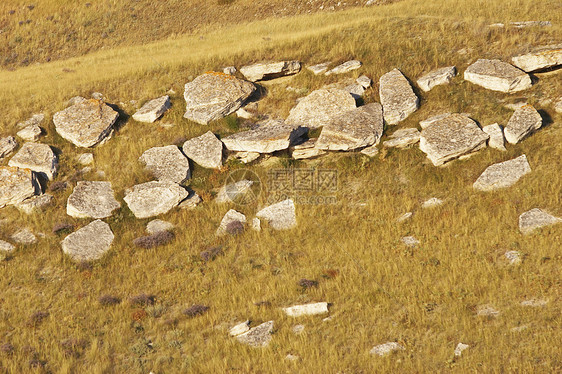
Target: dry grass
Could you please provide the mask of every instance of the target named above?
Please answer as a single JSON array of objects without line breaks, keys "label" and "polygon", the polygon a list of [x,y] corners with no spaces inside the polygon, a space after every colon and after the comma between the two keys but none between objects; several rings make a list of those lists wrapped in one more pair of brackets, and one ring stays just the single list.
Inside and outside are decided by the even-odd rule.
[{"label": "dry grass", "polygon": [[[560,272],[562,228],[558,225],[524,237],[517,230],[517,216],[536,206],[562,216],[562,145],[562,117],[542,100],[561,95],[560,73],[540,76],[537,85],[521,94],[551,117],[548,126],[503,154],[489,148],[468,159],[435,169],[418,149],[388,151],[384,158],[369,159],[357,154],[335,154],[310,162],[293,162],[283,159],[275,166],[334,168],[339,171],[338,202],[332,205],[297,205],[299,227],[289,232],[251,231],[218,240],[213,235],[228,207],[206,202],[193,211],[174,210],[162,218],[176,225],[174,242],[154,249],[137,249],[132,241],[143,234],[147,220],[136,220],[125,206],[108,221],[116,235],[111,252],[101,260],[84,269],[63,256],[59,242],[64,235],[51,233],[57,222],[80,227],[88,222],[66,216],[65,205],[72,188],[54,190],[55,202],[44,214],[26,216],[11,208],[1,209],[0,239],[6,239],[22,225],[47,235],[36,244],[19,248],[8,261],[0,261],[0,371],[12,373],[29,372],[229,372],[371,373],[376,372],[556,372],[562,370],[560,342]],[[146,148],[213,131],[223,136],[236,130],[234,117],[203,126],[183,120],[182,85],[203,71],[263,59],[295,58],[310,63],[354,57],[364,61],[364,67],[350,76],[365,73],[374,79],[397,66],[412,80],[435,67],[453,64],[461,71],[478,57],[507,57],[531,45],[560,41],[562,12],[558,1],[465,1],[439,0],[430,3],[408,0],[393,5],[262,21],[166,39],[159,42],[100,51],[78,57],[0,73],[1,135],[14,133],[15,123],[40,110],[50,115],[64,107],[67,98],[100,90],[130,116],[143,101],[174,89],[172,108],[161,121],[176,124],[171,129],[128,121],[107,144],[93,150],[96,170],[104,170],[121,200],[126,187],[151,179],[137,160]],[[500,104],[516,98],[480,89],[456,77],[451,84],[422,95],[422,108],[399,126],[410,127],[436,111],[447,110],[471,113],[481,124],[506,123],[511,113]],[[534,171],[508,190],[481,194],[470,187],[486,166],[523,154],[527,156]],[[336,81],[339,77],[315,77],[307,72],[266,86],[268,94],[260,104],[260,112],[286,115],[298,95],[285,89],[288,85],[311,90]],[[228,327],[250,318],[253,325],[275,319],[275,333],[270,347],[255,350],[239,344],[228,335]],[[52,122],[47,121],[44,141],[61,149],[61,170],[55,181],[75,181],[77,149],[56,135]],[[322,317],[291,319],[278,308],[311,301],[329,301],[334,318],[323,323]],[[192,187],[206,194],[222,184],[230,171],[241,166],[233,164],[220,173],[194,168]],[[551,20],[552,28],[488,30],[485,24],[532,19]],[[373,345],[398,340],[407,350],[382,358],[367,354]],[[477,318],[476,306],[490,303],[502,312],[497,319]],[[507,250],[518,250],[525,256],[521,266],[508,266],[503,255]],[[255,203],[234,208],[252,217],[268,196],[265,190]],[[519,302],[532,297],[546,298],[550,303],[540,308],[521,307]],[[447,200],[441,208],[421,209],[421,201],[434,196]],[[193,304],[210,308],[193,319],[183,313]],[[399,239],[412,234],[422,243],[414,250],[402,244]],[[453,349],[459,341],[471,345],[461,358],[453,359]],[[398,225],[394,220],[408,210],[415,213],[411,220]],[[34,312],[48,313],[40,322],[30,326]],[[292,326],[301,322],[306,328],[299,336],[293,335]],[[251,168],[267,181],[267,169],[258,165]],[[379,101],[376,85],[364,101]],[[283,360],[289,352],[302,358],[297,363]],[[93,172],[83,179],[101,179]]]}]

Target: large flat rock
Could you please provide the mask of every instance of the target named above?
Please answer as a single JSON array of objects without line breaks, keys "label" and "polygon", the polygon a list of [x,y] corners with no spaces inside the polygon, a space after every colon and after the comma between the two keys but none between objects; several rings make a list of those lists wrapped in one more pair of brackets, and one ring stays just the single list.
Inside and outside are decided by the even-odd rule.
[{"label": "large flat rock", "polygon": [[282,201],[264,208],[255,214],[257,215],[255,216],[268,222],[271,228],[278,230],[284,230],[293,228],[297,226],[295,207],[294,203],[292,199],[289,199]]},{"label": "large flat rock", "polygon": [[129,208],[137,218],[146,218],[166,213],[178,205],[183,200],[188,197],[188,191],[176,183],[169,181],[152,181],[134,186],[131,190],[127,192],[124,199]]},{"label": "large flat rock", "polygon": [[0,167],[0,208],[1,208],[7,205],[12,205],[20,203],[26,199],[32,197],[40,192],[40,187],[35,173],[28,169],[21,169],[13,167]]},{"label": "large flat rock", "polygon": [[433,70],[430,72],[424,75],[417,80],[418,85],[423,91],[428,92],[436,86],[441,85],[448,84],[454,78],[456,74],[456,70],[455,66],[450,66]]},{"label": "large flat rock", "polygon": [[537,130],[542,126],[542,117],[535,108],[530,105],[525,105],[516,110],[511,117],[504,129],[504,134],[507,141],[512,144],[515,144],[522,140]]},{"label": "large flat rock", "polygon": [[306,133],[307,129],[303,127],[288,124],[282,120],[267,120],[257,124],[258,126],[254,129],[236,133],[222,139],[222,141],[228,150],[233,151],[268,153],[286,149],[290,146],[293,141]]},{"label": "large flat rock", "polygon": [[110,182],[100,181],[79,181],[67,201],[67,206],[66,210],[68,215],[78,218],[93,218],[98,219],[110,217],[114,211],[120,207],[119,202],[115,199],[113,190]]},{"label": "large flat rock", "polygon": [[73,260],[78,262],[85,261],[91,261],[100,259],[109,249],[114,239],[114,235],[109,225],[101,220],[96,220],[67,236],[61,243],[63,252],[69,256]]},{"label": "large flat rock", "polygon": [[533,85],[531,79],[528,74],[508,63],[499,60],[479,59],[465,70],[464,75],[465,80],[488,89],[507,93],[511,93],[521,91],[529,88]]},{"label": "large flat rock", "polygon": [[403,120],[418,109],[419,103],[419,99],[414,92],[409,82],[403,74],[398,69],[395,69],[383,75],[379,80],[380,92],[380,98],[383,109],[385,121],[389,124],[396,124]]},{"label": "large flat rock", "polygon": [[185,85],[184,97],[186,101],[186,110],[184,117],[200,124],[207,124],[212,121],[220,119],[238,110],[241,106],[256,89],[253,83],[239,79],[233,76],[227,74],[215,72],[208,72],[196,78]]},{"label": "large flat rock", "polygon": [[52,180],[58,169],[58,161],[57,157],[49,145],[29,142],[24,144],[18,152],[11,159],[8,164],[14,167],[30,169],[39,174],[42,175],[50,180]]},{"label": "large flat rock", "polygon": [[512,186],[523,176],[531,172],[531,168],[527,160],[526,155],[522,155],[517,158],[489,166],[478,178],[473,185],[474,189],[482,191],[491,191]]},{"label": "large flat rock", "polygon": [[90,99],[79,102],[57,113],[53,117],[53,121],[57,132],[62,137],[77,146],[86,148],[95,146],[104,140],[111,133],[113,126],[120,115],[101,100]]},{"label": "large flat rock", "polygon": [[538,229],[544,227],[556,224],[562,222],[562,218],[556,217],[538,208],[534,208],[520,215],[519,220],[519,228],[522,234],[529,234]]},{"label": "large flat rock", "polygon": [[164,181],[171,181],[177,183],[181,183],[190,177],[190,170],[189,161],[179,149],[176,145],[170,145],[169,146],[155,147],[149,149],[143,153],[139,159],[139,161],[145,164],[147,169],[159,180]]},{"label": "large flat rock", "polygon": [[137,112],[132,115],[133,119],[140,122],[153,123],[159,118],[170,108],[171,104],[169,96],[166,95],[149,101],[142,106]]},{"label": "large flat rock", "polygon": [[512,57],[512,63],[517,67],[527,72],[534,72],[562,65],[562,44],[555,45],[551,45],[538,47],[527,53]]},{"label": "large flat rock", "polygon": [[220,169],[222,167],[223,151],[223,143],[210,131],[209,131],[202,135],[188,140],[183,145],[183,151],[185,155],[199,165],[206,168]]},{"label": "large flat rock", "polygon": [[263,80],[267,80],[297,74],[301,69],[301,63],[298,61],[282,61],[280,62],[263,62],[241,67],[240,71],[244,76],[247,79],[252,82]]},{"label": "large flat rock", "polygon": [[446,162],[464,155],[472,153],[485,147],[489,136],[481,130],[473,120],[465,116],[458,114],[452,114],[435,122],[431,125],[422,130],[420,137],[420,148],[432,162],[436,166],[442,165]]},{"label": "large flat rock", "polygon": [[285,122],[291,125],[307,127],[311,129],[315,129],[328,124],[335,117],[350,110],[356,108],[356,102],[353,96],[347,91],[340,89],[333,88],[331,89],[322,89],[314,91],[304,98],[291,110]]},{"label": "large flat rock", "polygon": [[340,150],[347,151],[372,145],[378,143],[382,135],[384,126],[382,106],[377,103],[373,103],[348,111],[333,118],[323,129],[314,148],[325,150]]}]

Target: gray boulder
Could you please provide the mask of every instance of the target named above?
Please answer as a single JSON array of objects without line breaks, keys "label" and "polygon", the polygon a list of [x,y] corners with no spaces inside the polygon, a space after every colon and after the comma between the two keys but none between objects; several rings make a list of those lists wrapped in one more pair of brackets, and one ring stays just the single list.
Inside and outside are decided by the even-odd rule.
[{"label": "gray boulder", "polygon": [[114,239],[114,235],[111,230],[108,224],[100,220],[96,220],[67,236],[61,243],[63,252],[69,256],[73,260],[77,262],[99,260],[109,249]]},{"label": "gray boulder", "polygon": [[355,60],[351,60],[343,63],[326,72],[325,75],[339,74],[343,74],[360,68],[362,65],[361,61]]},{"label": "gray boulder", "polygon": [[137,185],[127,192],[124,199],[130,209],[137,218],[147,218],[166,213],[179,204],[183,200],[188,197],[188,191],[176,183],[167,180],[163,181],[153,181]]},{"label": "gray boulder", "polygon": [[247,79],[252,82],[263,80],[267,80],[296,74],[300,71],[301,65],[299,61],[283,61],[279,62],[266,62],[258,63],[241,67],[240,71],[244,76]]},{"label": "gray boulder", "polygon": [[538,229],[544,227],[556,224],[562,222],[562,218],[556,217],[538,208],[534,208],[520,215],[519,220],[519,229],[524,235],[529,234]]},{"label": "gray boulder", "polygon": [[18,152],[11,159],[7,165],[24,169],[30,169],[39,174],[44,176],[50,180],[52,180],[58,169],[58,159],[49,145],[29,142],[24,144]]},{"label": "gray boulder", "polygon": [[146,103],[132,116],[134,120],[141,122],[152,123],[156,121],[159,118],[170,108],[171,104],[169,96],[166,95],[156,99],[151,100]]},{"label": "gray boulder", "polygon": [[202,135],[188,140],[183,145],[183,151],[185,155],[199,165],[206,168],[220,169],[222,167],[223,151],[223,143],[210,131],[209,131]]},{"label": "gray boulder", "polygon": [[291,199],[285,200],[261,209],[256,215],[257,217],[266,221],[269,223],[270,227],[276,230],[284,230],[293,228],[297,225],[294,201]]},{"label": "gray boulder", "polygon": [[442,165],[446,162],[464,155],[467,155],[486,147],[486,143],[489,136],[481,130],[475,122],[469,118],[459,114],[452,114],[440,120],[422,130],[420,137],[420,148],[432,162],[436,166]]},{"label": "gray boulder", "polygon": [[417,128],[404,128],[396,131],[390,135],[389,140],[383,142],[383,146],[389,148],[395,147],[398,148],[405,148],[416,143],[420,141],[420,133]]},{"label": "gray boulder", "polygon": [[535,108],[530,105],[525,105],[514,112],[504,129],[504,134],[507,141],[512,144],[516,144],[517,143],[537,130],[542,126],[542,118]]},{"label": "gray boulder", "polygon": [[111,134],[113,127],[119,116],[117,112],[100,100],[91,99],[79,102],[57,113],[53,117],[53,121],[57,132],[62,137],[77,146],[86,148],[96,146]]},{"label": "gray boulder", "polygon": [[17,148],[18,144],[16,140],[13,136],[6,136],[8,137],[1,138],[0,141],[0,159],[1,161],[4,157],[8,156]]},{"label": "gray boulder", "polygon": [[240,343],[246,344],[252,347],[258,348],[267,346],[270,342],[272,338],[272,334],[274,326],[274,321],[268,321],[257,326],[244,333],[237,335],[236,338]]},{"label": "gray boulder", "polygon": [[68,215],[77,218],[93,218],[98,219],[110,217],[116,209],[120,208],[120,204],[115,198],[110,182],[98,181],[79,181],[67,201],[67,206],[66,210]]},{"label": "gray boulder", "polygon": [[240,223],[242,225],[246,225],[246,216],[243,214],[231,208],[224,216],[215,234],[217,236],[223,236],[227,234],[229,225],[230,225],[236,222]]},{"label": "gray boulder", "polygon": [[526,72],[533,72],[562,65],[562,43],[557,45],[551,45],[538,47],[527,53],[512,57],[512,60],[514,65]]},{"label": "gray boulder", "polygon": [[522,155],[517,158],[489,166],[478,178],[473,185],[473,188],[480,191],[491,191],[512,186],[514,184],[523,176],[531,172],[531,168],[527,160],[526,155]]},{"label": "gray boulder", "polygon": [[428,92],[433,88],[438,85],[442,85],[447,84],[454,78],[456,74],[456,70],[455,66],[448,66],[450,67],[445,67],[434,70],[424,75],[417,80],[417,84],[423,91]]},{"label": "gray boulder", "polygon": [[257,124],[258,126],[254,129],[236,133],[222,139],[222,141],[228,150],[233,151],[268,153],[286,149],[297,139],[306,133],[307,129],[303,127],[290,125],[281,120],[274,120],[270,119]]},{"label": "gray boulder", "polygon": [[10,167],[0,167],[0,208],[10,204],[11,205],[20,203],[26,199],[40,193],[40,187],[35,173],[28,169],[22,169]]},{"label": "gray boulder", "polygon": [[380,98],[383,109],[385,121],[392,126],[403,120],[418,109],[419,103],[419,99],[414,92],[410,84],[404,75],[398,69],[395,69],[383,75],[379,80],[380,90]]},{"label": "gray boulder", "polygon": [[491,90],[509,93],[521,91],[530,88],[532,84],[530,76],[523,71],[505,62],[499,60],[479,59],[465,70],[464,75],[465,80]]},{"label": "gray boulder", "polygon": [[493,124],[489,125],[482,128],[483,131],[490,136],[488,143],[488,146],[492,148],[504,151],[506,150],[505,145],[505,139],[503,129],[496,123]]},{"label": "gray boulder", "polygon": [[210,72],[198,77],[185,85],[184,97],[186,101],[186,112],[183,117],[198,123],[205,125],[214,120],[220,119],[238,110],[241,106],[256,89],[254,84],[224,73]]},{"label": "gray boulder", "polygon": [[176,145],[170,145],[169,146],[155,147],[149,149],[143,153],[139,159],[139,161],[145,164],[147,169],[160,181],[171,181],[177,183],[181,183],[190,177],[190,170],[189,161],[179,149]]}]

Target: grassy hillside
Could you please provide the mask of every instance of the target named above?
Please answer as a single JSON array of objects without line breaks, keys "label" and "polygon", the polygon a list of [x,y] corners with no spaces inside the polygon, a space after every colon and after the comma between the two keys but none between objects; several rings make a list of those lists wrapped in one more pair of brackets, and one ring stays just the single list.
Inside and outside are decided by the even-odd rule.
[{"label": "grassy hillside", "polygon": [[[388,5],[251,21],[244,17],[225,24],[170,30],[136,42],[115,38],[107,48],[80,39],[78,56],[61,49],[56,61],[0,71],[0,136],[16,133],[16,123],[39,111],[47,115],[45,142],[61,150],[58,181],[69,181],[69,187],[54,192],[55,204],[42,214],[27,216],[10,207],[0,209],[0,239],[6,240],[20,226],[46,234],[37,244],[21,248],[0,264],[0,372],[107,373],[237,372],[241,373],[504,372],[556,372],[562,370],[560,281],[562,230],[561,224],[524,237],[517,229],[517,216],[536,206],[562,217],[562,118],[546,101],[562,95],[561,71],[538,75],[535,86],[514,96],[482,89],[462,80],[462,71],[479,57],[504,59],[538,44],[560,43],[562,7],[559,1],[508,0],[422,1],[406,0]],[[173,244],[150,250],[136,249],[131,240],[143,235],[147,220],[136,220],[126,206],[108,221],[116,237],[110,253],[94,265],[75,265],[62,253],[59,243],[66,234],[52,234],[53,226],[65,222],[79,229],[90,221],[71,218],[64,211],[75,180],[110,180],[121,202],[125,188],[152,179],[136,159],[149,147],[177,143],[210,130],[222,136],[234,132],[242,124],[233,116],[204,127],[183,119],[183,84],[205,71],[267,59],[290,59],[309,64],[358,58],[365,66],[348,76],[368,75],[376,82],[381,75],[398,66],[411,81],[432,68],[454,64],[461,73],[449,84],[421,94],[421,108],[396,128],[417,126],[418,121],[441,111],[468,112],[484,126],[496,122],[505,125],[513,112],[502,105],[523,97],[543,111],[548,126],[504,153],[489,148],[464,161],[454,161],[444,168],[435,168],[418,148],[390,150],[371,160],[357,153],[334,153],[314,161],[294,162],[282,154],[277,162],[250,166],[266,183],[269,168],[334,168],[339,174],[336,205],[297,205],[298,228],[287,232],[247,232],[234,238],[216,239],[214,233],[225,212],[232,207],[252,217],[272,192],[265,189],[256,202],[243,206],[214,204],[212,190],[222,185],[230,172],[244,166],[233,163],[219,173],[195,167],[191,185],[206,201],[193,211],[174,210],[161,218],[176,224]],[[95,171],[79,176],[76,155],[82,152],[56,134],[51,118],[72,96],[99,91],[129,115],[146,100],[171,91],[173,107],[159,122],[175,124],[170,128],[128,120],[107,144],[94,149]],[[298,96],[289,86],[308,92],[342,78],[317,76],[305,71],[294,77],[268,83],[259,111],[285,117]],[[470,186],[488,165],[516,157],[525,152],[534,171],[509,189],[488,193],[475,192]],[[274,319],[276,326],[271,345],[261,350],[243,346],[227,335],[229,326],[250,318],[254,325]],[[288,318],[278,308],[313,301],[330,301],[332,319],[324,322],[322,317]],[[489,23],[549,19],[553,27],[522,29],[488,29]],[[368,355],[373,345],[398,340],[407,350],[384,357]],[[475,308],[481,304],[492,304],[502,312],[498,318],[476,317]],[[182,311],[194,304],[209,305],[208,313],[189,319]],[[504,252],[517,249],[525,256],[520,266],[508,266]],[[130,299],[140,294],[155,295],[155,305],[135,305]],[[538,308],[522,307],[519,302],[531,298],[548,299],[548,305]],[[221,245],[223,254],[205,263],[200,252]],[[431,197],[446,199],[444,206],[422,210],[421,202]],[[415,235],[422,243],[414,250],[401,244],[401,236]],[[98,298],[108,294],[123,300],[115,306],[102,305]],[[461,358],[452,358],[458,341],[471,345]],[[297,283],[302,278],[318,280],[319,286],[303,290]],[[377,84],[365,94],[365,102],[379,101]],[[415,213],[411,220],[397,225],[396,218],[409,210]],[[62,2],[43,2],[54,9],[69,12]],[[106,2],[91,2],[95,9],[110,9]],[[306,325],[300,336],[291,331],[295,324]],[[296,363],[283,359],[289,353],[302,357]],[[250,6],[250,1],[237,0],[231,6]],[[145,3],[141,0],[134,6],[141,11]],[[218,15],[219,4],[208,4]],[[168,1],[170,9],[183,2]]]}]

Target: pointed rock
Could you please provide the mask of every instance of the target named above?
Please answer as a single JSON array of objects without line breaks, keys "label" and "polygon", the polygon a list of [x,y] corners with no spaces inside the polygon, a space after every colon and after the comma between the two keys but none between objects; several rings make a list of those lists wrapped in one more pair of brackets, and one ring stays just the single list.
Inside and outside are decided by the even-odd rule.
[{"label": "pointed rock", "polygon": [[504,151],[506,150],[505,145],[505,140],[503,130],[497,123],[489,125],[482,128],[483,131],[490,136],[488,143],[488,146],[492,148]]},{"label": "pointed rock", "polygon": [[513,64],[519,68],[527,72],[534,72],[562,65],[562,43],[557,45],[551,45],[538,47],[528,53],[519,55],[512,58]]},{"label": "pointed rock", "polygon": [[512,144],[516,144],[517,143],[537,130],[542,126],[542,118],[535,108],[530,105],[526,105],[514,111],[504,130],[504,134],[507,141]]},{"label": "pointed rock", "polygon": [[151,100],[146,103],[132,116],[134,120],[141,122],[152,123],[156,121],[159,118],[170,108],[171,104],[169,96],[166,95],[156,99]]},{"label": "pointed rock", "polygon": [[268,153],[286,149],[297,139],[306,133],[307,129],[303,127],[299,127],[288,124],[281,120],[272,120],[270,119],[257,124],[258,126],[254,129],[236,133],[222,139],[224,144],[228,150],[233,151]]},{"label": "pointed rock", "polygon": [[79,181],[67,201],[67,206],[66,210],[68,215],[77,218],[93,218],[98,219],[110,217],[116,209],[120,208],[120,203],[114,198],[114,192],[111,187],[111,183],[102,181]]},{"label": "pointed rock", "polygon": [[294,203],[292,199],[288,199],[264,208],[257,213],[256,214],[257,217],[264,220],[268,222],[271,227],[276,230],[280,230],[291,229],[297,225],[296,218],[295,207]]},{"label": "pointed rock", "polygon": [[145,164],[147,169],[160,181],[171,181],[177,183],[181,183],[190,177],[190,172],[189,161],[182,153],[177,146],[173,145],[161,147],[154,147],[149,149],[143,153],[139,160]]},{"label": "pointed rock", "polygon": [[274,321],[269,321],[257,326],[242,334],[236,336],[236,339],[240,342],[248,345],[252,347],[263,347],[267,346],[270,342],[272,338],[271,334],[272,334],[274,326]]},{"label": "pointed rock", "polygon": [[406,118],[418,109],[419,103],[419,99],[414,92],[410,84],[404,75],[398,69],[395,69],[383,75],[379,80],[380,92],[380,98],[384,113],[384,118],[387,123],[391,125],[397,124]]},{"label": "pointed rock", "polygon": [[553,216],[538,208],[534,208],[520,215],[519,220],[519,230],[524,234],[529,234],[537,229],[548,226],[556,224],[562,222],[562,218],[557,217]]},{"label": "pointed rock", "polygon": [[210,130],[201,136],[190,139],[183,144],[183,151],[185,155],[199,165],[206,168],[220,169],[222,167],[223,151],[223,144]]},{"label": "pointed rock", "polygon": [[530,88],[532,84],[530,76],[523,71],[505,62],[499,60],[479,59],[465,70],[464,77],[465,80],[491,90],[509,93],[521,91]]},{"label": "pointed rock", "polygon": [[24,169],[26,168],[32,170],[40,175],[43,175],[50,180],[52,180],[58,169],[58,159],[49,145],[37,143],[24,143],[20,150],[15,154],[7,165]]},{"label": "pointed rock", "polygon": [[456,70],[455,66],[448,66],[450,67],[445,67],[434,70],[423,76],[418,79],[417,82],[418,85],[423,91],[428,92],[434,87],[438,85],[442,85],[447,84],[454,78],[456,74]]},{"label": "pointed rock", "polygon": [[473,188],[480,191],[491,191],[512,186],[523,176],[531,172],[531,168],[525,154],[514,159],[492,165],[487,168],[473,184]]},{"label": "pointed rock", "polygon": [[258,63],[241,67],[240,71],[244,76],[247,79],[252,82],[263,80],[267,80],[296,74],[300,71],[301,65],[299,61],[282,61],[280,62]]},{"label": "pointed rock", "polygon": [[166,213],[176,206],[188,196],[188,192],[182,187],[176,183],[169,181],[153,181],[137,185],[127,192],[124,199],[130,209],[137,218],[147,218]]},{"label": "pointed rock", "polygon": [[108,224],[100,220],[96,220],[87,225],[66,237],[61,243],[63,251],[66,254],[74,261],[91,261],[100,259],[109,249],[114,239],[114,235],[111,230]]},{"label": "pointed rock", "polygon": [[18,204],[40,192],[40,187],[35,173],[28,169],[22,169],[11,167],[0,167],[0,209],[6,205],[11,204],[11,205]]},{"label": "pointed rock", "polygon": [[229,225],[233,223],[237,222],[243,225],[246,223],[246,216],[243,214],[231,208],[224,216],[216,232],[216,236],[223,236],[227,234]]}]

